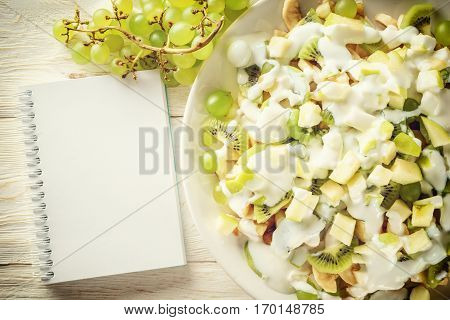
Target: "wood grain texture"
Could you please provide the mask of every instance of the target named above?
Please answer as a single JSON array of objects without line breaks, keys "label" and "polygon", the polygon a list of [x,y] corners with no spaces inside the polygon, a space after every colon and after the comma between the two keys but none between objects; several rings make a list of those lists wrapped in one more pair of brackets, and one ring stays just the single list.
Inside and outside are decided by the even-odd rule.
[{"label": "wood grain texture", "polygon": [[[107,277],[48,286],[44,285],[35,275],[36,269],[30,264],[31,258],[29,250],[19,246],[10,261],[0,263],[0,299],[246,299],[251,298],[236,285],[210,255],[199,235],[191,217],[186,208],[183,195],[180,195],[182,217],[188,264],[182,267]],[[105,70],[96,66],[81,67],[71,62],[68,50],[50,36],[54,19],[72,15],[75,6],[73,1],[63,0],[0,0],[0,118],[13,116],[15,108],[16,95],[21,86],[70,78],[104,74]],[[169,88],[169,103],[175,129],[182,124],[181,118],[190,88]],[[90,0],[77,1],[83,14],[92,13],[94,9],[105,5],[108,0],[88,1]]]}]

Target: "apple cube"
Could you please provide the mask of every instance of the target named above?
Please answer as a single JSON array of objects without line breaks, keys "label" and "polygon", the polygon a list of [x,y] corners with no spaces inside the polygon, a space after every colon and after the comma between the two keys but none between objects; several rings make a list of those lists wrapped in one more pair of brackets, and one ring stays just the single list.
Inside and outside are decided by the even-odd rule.
[{"label": "apple cube", "polygon": [[268,48],[269,53],[270,57],[275,58],[282,58],[285,56],[292,44],[292,42],[288,39],[284,37],[280,37],[276,36],[272,37],[269,43]]},{"label": "apple cube", "polygon": [[388,185],[393,175],[392,171],[386,168],[381,165],[377,165],[368,177],[367,182],[370,185],[374,185],[378,187]]},{"label": "apple cube", "polygon": [[396,244],[400,241],[399,237],[395,234],[391,233],[387,232],[389,233],[384,233],[379,235],[379,241],[387,245],[392,245]]},{"label": "apple cube", "polygon": [[430,138],[432,144],[435,148],[446,145],[450,143],[450,137],[446,130],[439,124],[425,117],[421,117],[421,119],[423,123]]},{"label": "apple cube", "polygon": [[383,164],[387,165],[395,158],[397,151],[395,143],[392,141],[385,141],[387,142],[383,142],[381,146],[381,160]]},{"label": "apple cube", "polygon": [[429,204],[421,205],[413,205],[412,216],[411,222],[414,227],[426,227],[430,226],[433,217],[434,207],[430,202]]},{"label": "apple cube", "polygon": [[421,150],[421,146],[418,145],[412,137],[407,134],[403,132],[401,132],[393,140],[397,148],[397,152],[416,157],[420,156]]},{"label": "apple cube", "polygon": [[399,158],[397,158],[391,168],[392,173],[393,171],[392,181],[396,182],[403,185],[412,183],[419,182],[423,179],[421,171],[419,167],[416,163],[407,161]]},{"label": "apple cube", "polygon": [[305,218],[311,216],[320,198],[319,196],[314,195],[309,191],[299,188],[293,188],[294,193],[294,197],[290,204],[286,210],[285,215],[286,213],[286,218],[293,221],[300,222]]},{"label": "apple cube", "polygon": [[436,45],[436,39],[432,37],[427,35],[420,34],[415,36],[411,39],[411,49],[415,51],[422,52],[432,52],[434,49]]},{"label": "apple cube", "polygon": [[405,250],[407,254],[411,255],[416,253],[425,251],[431,248],[432,244],[432,243],[424,229],[420,229],[420,230],[414,233],[407,236],[404,236],[403,241],[403,245]]},{"label": "apple cube", "polygon": [[310,169],[308,165],[305,161],[298,158],[296,158],[296,176],[303,179],[308,180],[312,180],[314,171]]},{"label": "apple cube", "polygon": [[367,58],[367,62],[368,61],[372,63],[379,63],[388,64],[389,62],[389,58],[385,52],[379,50],[377,51],[376,51]]},{"label": "apple cube", "polygon": [[298,125],[301,127],[305,128],[309,128],[313,127],[317,125],[322,121],[321,110],[320,106],[312,102],[307,102],[301,106],[299,110],[299,116]]},{"label": "apple cube", "polygon": [[348,246],[350,245],[352,241],[356,223],[356,220],[348,216],[341,213],[337,213],[334,218],[333,224],[330,230],[330,234],[336,239]]},{"label": "apple cube", "polygon": [[326,82],[322,82],[318,88],[318,94],[320,98],[324,100],[335,101],[344,101],[347,97],[351,90],[351,88],[349,84],[341,83],[330,81],[324,81]]},{"label": "apple cube", "polygon": [[440,91],[440,90],[444,88],[444,84],[441,76],[440,75],[439,71],[435,70],[427,70],[425,71],[420,71],[416,82],[416,88],[418,92],[423,93],[427,91],[435,92],[436,93]]},{"label": "apple cube", "polygon": [[359,135],[357,138],[359,145],[360,151],[363,155],[367,155],[369,152],[377,147],[377,139],[371,135],[366,133]]},{"label": "apple cube", "polygon": [[442,196],[435,196],[431,197],[419,200],[414,202],[413,205],[422,206],[427,204],[431,204],[433,205],[435,209],[441,209],[443,206],[443,200]]},{"label": "apple cube", "polygon": [[345,194],[345,191],[342,186],[335,182],[331,180],[329,180],[321,186],[320,189],[322,193],[326,198],[328,204],[334,207],[338,206],[341,200]]},{"label": "apple cube", "polygon": [[362,172],[358,172],[348,181],[347,185],[350,197],[352,201],[357,202],[361,200],[363,193],[367,188],[367,185],[365,177],[360,173]]},{"label": "apple cube", "polygon": [[423,94],[421,101],[420,108],[420,109],[424,114],[428,116],[432,116],[436,115],[440,112],[441,106],[441,99],[435,94],[428,91]]},{"label": "apple cube", "polygon": [[392,219],[396,221],[403,222],[412,214],[412,212],[409,208],[407,204],[403,201],[399,199],[397,199],[393,204],[389,210],[387,211],[386,216],[390,219]]},{"label": "apple cube", "polygon": [[356,155],[352,151],[348,151],[344,156],[342,160],[339,161],[336,167],[332,172],[330,176],[330,179],[340,184],[346,184],[358,170],[360,167],[360,162]]}]

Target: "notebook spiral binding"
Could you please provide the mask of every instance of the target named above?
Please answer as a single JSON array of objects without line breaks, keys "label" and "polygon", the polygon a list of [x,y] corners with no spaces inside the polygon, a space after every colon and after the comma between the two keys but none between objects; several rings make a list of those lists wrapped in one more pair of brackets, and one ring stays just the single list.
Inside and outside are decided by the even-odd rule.
[{"label": "notebook spiral binding", "polygon": [[54,277],[54,272],[52,271],[53,263],[51,259],[52,251],[50,247],[49,228],[47,224],[46,203],[44,202],[45,194],[42,190],[43,184],[42,177],[42,171],[39,167],[40,163],[39,152],[39,148],[37,144],[38,138],[36,132],[34,105],[32,98],[32,90],[27,90],[22,92],[18,95],[19,99],[20,119],[21,117],[23,128],[26,160],[26,164],[28,171],[28,178],[30,182],[29,186],[31,193],[31,207],[34,218],[36,229],[36,243],[38,252],[38,264],[40,276],[43,281],[48,281]]}]

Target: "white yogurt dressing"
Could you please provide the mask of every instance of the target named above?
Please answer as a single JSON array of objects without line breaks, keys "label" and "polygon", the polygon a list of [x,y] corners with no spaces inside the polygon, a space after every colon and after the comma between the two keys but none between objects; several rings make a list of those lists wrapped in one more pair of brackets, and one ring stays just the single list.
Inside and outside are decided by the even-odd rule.
[{"label": "white yogurt dressing", "polygon": [[249,241],[248,248],[253,260],[255,266],[261,273],[268,286],[277,291],[289,294],[295,291],[288,279],[288,275],[293,272],[296,273],[296,268],[286,260],[279,257],[272,251],[270,246],[268,246],[261,242]]},{"label": "white yogurt dressing", "polygon": [[293,249],[300,247],[303,244],[317,237],[324,228],[327,223],[313,215],[299,223],[285,218],[279,225],[273,234],[271,248],[276,254],[284,259],[288,258]]},{"label": "white yogurt dressing", "polygon": [[284,197],[286,193],[292,189],[294,179],[296,175],[291,153],[288,145],[281,145],[277,146],[273,145],[266,148],[262,151],[254,155],[248,159],[247,165],[249,169],[255,172],[255,176],[251,181],[247,182],[246,187],[257,195],[265,197],[265,204],[269,206],[273,206],[279,202]]},{"label": "white yogurt dressing", "polygon": [[433,246],[414,260],[410,260],[398,263],[396,254],[401,246],[387,246],[382,244],[374,236],[373,240],[365,244],[369,247],[367,254],[364,254],[365,264],[362,265],[362,269],[358,272],[361,280],[358,284],[348,289],[349,293],[356,298],[362,298],[368,294],[372,293],[379,290],[397,290],[403,287],[406,281],[413,276],[422,271],[428,266],[436,263],[442,260],[446,255],[444,248],[438,242],[433,242]]},{"label": "white yogurt dressing", "polygon": [[[423,113],[450,131],[450,118],[447,111],[447,105],[450,98],[450,90],[425,91],[420,106],[416,111],[408,112],[388,108],[392,94],[416,93],[416,79],[420,71],[429,70],[436,62],[450,64],[450,51],[444,49],[434,52],[435,40],[420,34],[416,28],[410,27],[399,30],[394,26],[389,26],[381,32],[371,27],[341,24],[326,26],[316,23],[308,23],[293,28],[286,37],[289,43],[284,52],[281,59],[267,59],[265,41],[270,38],[265,34],[250,35],[245,39],[241,37],[229,47],[235,48],[234,52],[228,52],[229,60],[237,67],[270,64],[272,69],[259,77],[258,82],[243,92],[239,100],[241,123],[255,141],[270,144],[284,142],[289,136],[287,123],[291,113],[290,107],[302,105],[311,93],[314,99],[322,101],[322,108],[330,111],[335,121],[329,132],[320,137],[312,137],[301,156],[306,177],[301,181],[301,186],[311,186],[311,179],[326,179],[347,151],[352,151],[358,159],[363,170],[369,170],[382,162],[390,137],[385,137],[379,128],[385,119],[396,124],[406,119]],[[288,219],[279,222],[273,235],[271,245],[267,246],[260,241],[254,222],[244,218],[239,221],[239,231],[250,239],[249,246],[255,265],[271,288],[286,293],[292,293],[295,289],[317,294],[325,299],[333,297],[312,288],[306,281],[306,275],[297,270],[288,262],[293,252],[309,246],[314,247],[322,244],[320,235],[325,226],[324,220],[331,220],[336,211],[346,209],[353,218],[364,222],[366,239],[371,239],[366,244],[370,250],[364,255],[365,263],[357,273],[358,284],[348,289],[351,295],[360,298],[377,291],[380,297],[391,294],[399,298],[403,297],[405,290],[400,290],[410,277],[443,259],[447,255],[441,243],[441,234],[436,225],[429,227],[427,231],[433,243],[432,247],[413,261],[397,262],[397,253],[402,245],[386,246],[378,240],[386,210],[380,206],[380,199],[367,200],[365,187],[350,196],[346,193],[338,209],[325,205],[322,196],[315,212],[324,219],[311,215],[299,223]],[[299,155],[289,145],[271,145],[248,159],[247,165],[255,174],[253,179],[247,182],[240,192],[232,195],[221,182],[230,207],[238,216],[244,216],[251,200],[264,196],[266,205],[274,206],[293,188],[296,175],[294,158]],[[346,44],[377,43],[382,40],[391,50],[405,43],[409,48],[393,53],[388,63],[361,61],[353,58]],[[291,59],[296,58],[303,45],[313,37],[318,37],[318,49],[322,56],[319,60],[321,71],[310,67],[301,72],[287,65]],[[424,173],[425,179],[437,189],[442,190],[444,178],[441,173],[448,170],[450,177],[450,157],[436,159],[432,153],[426,153],[438,166],[433,170]],[[440,224],[446,231],[450,231],[450,194],[444,197]],[[404,227],[401,221],[390,220],[392,231],[401,235]],[[240,69],[238,73],[238,84],[247,86],[248,78]],[[375,142],[371,150],[361,151],[361,143],[371,139]],[[269,98],[260,106],[264,92],[269,93]],[[317,88],[312,94],[310,81],[316,82]],[[337,82],[331,78],[344,74]],[[445,147],[446,155],[450,153],[450,147]],[[302,264],[305,260],[300,256],[299,260]]]}]

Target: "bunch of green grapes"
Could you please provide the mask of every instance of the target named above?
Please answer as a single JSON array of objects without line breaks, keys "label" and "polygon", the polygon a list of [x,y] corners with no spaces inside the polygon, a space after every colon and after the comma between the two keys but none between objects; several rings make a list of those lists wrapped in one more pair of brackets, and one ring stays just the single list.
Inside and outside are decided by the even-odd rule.
[{"label": "bunch of green grapes", "polygon": [[[202,62],[210,56],[214,47],[214,39],[194,52],[181,54],[158,54],[158,50],[150,50],[141,47],[140,43],[156,48],[165,48],[182,49],[195,47],[204,43],[211,33],[218,31],[214,29],[218,20],[224,19],[223,30],[241,14],[245,11],[249,4],[248,0],[111,0],[112,7],[99,9],[94,12],[91,21],[81,21],[78,10],[74,20],[67,19],[56,21],[53,28],[53,33],[56,39],[67,44],[71,50],[72,60],[78,64],[86,64],[91,62],[97,65],[104,65],[112,73],[123,77],[140,70],[160,68],[164,80],[167,86],[189,85],[194,82]],[[115,27],[133,35],[136,39],[131,39]]]}]

